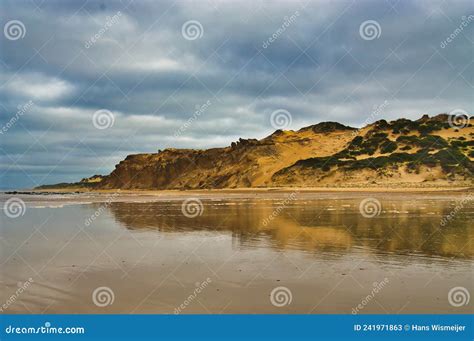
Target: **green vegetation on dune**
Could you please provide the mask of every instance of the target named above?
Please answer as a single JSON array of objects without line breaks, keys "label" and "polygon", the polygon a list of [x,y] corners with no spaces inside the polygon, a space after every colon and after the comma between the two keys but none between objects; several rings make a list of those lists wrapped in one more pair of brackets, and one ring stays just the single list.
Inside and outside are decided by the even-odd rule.
[{"label": "green vegetation on dune", "polygon": [[[388,134],[381,132],[371,134],[367,137],[357,136],[348,144],[347,148],[331,156],[325,157],[316,157],[298,161],[292,166],[285,168],[274,175],[284,174],[295,168],[305,168],[320,169],[326,172],[335,167],[342,170],[353,171],[365,169],[379,170],[394,165],[406,165],[409,171],[418,171],[420,166],[434,167],[440,166],[445,173],[466,176],[472,176],[474,172],[474,164],[467,155],[472,156],[472,151],[464,153],[463,148],[473,145],[473,141],[455,140],[450,143],[438,135],[406,136],[400,136],[394,141],[387,138]],[[386,155],[357,159],[356,156],[367,155],[372,156],[376,151]],[[415,153],[404,152],[413,148],[419,148]],[[400,147],[403,152],[394,152]],[[408,124],[402,119],[404,128]]]},{"label": "green vegetation on dune", "polygon": [[411,163],[411,165],[423,165],[431,167],[439,165],[447,172],[465,173],[464,170],[468,170],[470,173],[474,173],[474,169],[473,162],[468,159],[464,154],[453,148],[447,148],[430,155],[428,149],[423,149],[415,153],[393,153],[387,156],[372,157],[358,160],[342,160],[334,156],[313,158],[297,161],[294,165],[288,168],[296,166],[304,167],[319,168],[323,170],[328,170],[335,166],[348,170],[357,170],[366,168],[373,169],[379,169],[390,165],[402,163]]},{"label": "green vegetation on dune", "polygon": [[[435,131],[451,128],[450,127],[448,119],[449,117],[446,113],[430,119],[426,117],[421,118],[420,120],[412,121],[408,119],[399,119],[394,121],[388,122],[385,120],[381,120],[377,121],[374,125],[376,129],[390,130],[394,134],[407,134],[415,131],[423,135],[427,135]],[[468,120],[467,116],[465,120]]]},{"label": "green vegetation on dune", "polygon": [[436,135],[432,135],[420,136],[408,135],[410,136],[399,136],[396,141],[402,144],[419,147],[420,148],[425,148],[436,149],[448,147],[449,145],[447,141],[441,137]]},{"label": "green vegetation on dune", "polygon": [[355,159],[356,156],[361,155],[373,155],[379,148],[383,149],[382,153],[387,152],[393,151],[397,149],[396,143],[388,139],[386,133],[374,133],[365,139],[361,136],[357,136],[349,143],[348,147],[335,155],[338,158],[350,158]]}]

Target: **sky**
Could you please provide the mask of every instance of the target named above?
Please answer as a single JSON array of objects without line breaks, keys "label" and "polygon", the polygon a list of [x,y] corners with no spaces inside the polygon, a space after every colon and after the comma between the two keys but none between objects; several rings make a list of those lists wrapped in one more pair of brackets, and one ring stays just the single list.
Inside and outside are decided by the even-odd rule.
[{"label": "sky", "polygon": [[165,148],[203,148],[228,146],[239,138],[263,138],[277,129],[297,129],[324,121],[336,121],[356,128],[380,119],[416,118],[448,112],[473,112],[474,58],[474,2],[470,1],[214,1],[12,1],[0,0],[0,136],[0,189],[29,188],[42,184],[76,181],[95,174],[108,174],[127,154],[156,152]]}]

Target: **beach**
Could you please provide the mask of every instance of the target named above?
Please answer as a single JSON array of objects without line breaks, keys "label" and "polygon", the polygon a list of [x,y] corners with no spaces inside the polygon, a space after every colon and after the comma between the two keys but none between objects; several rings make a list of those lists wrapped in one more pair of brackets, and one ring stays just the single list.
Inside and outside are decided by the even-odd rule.
[{"label": "beach", "polygon": [[[2,194],[1,205],[14,195],[25,203],[24,215],[14,219],[2,218],[0,283],[2,287],[0,302],[10,302],[3,311],[11,313],[157,313],[163,314],[214,313],[339,313],[343,314],[390,313],[468,313],[469,306],[455,307],[448,302],[450,288],[461,286],[473,290],[471,270],[474,251],[473,203],[467,190],[422,192],[346,191],[286,190],[177,191],[155,192],[112,191],[97,193]],[[376,204],[374,213],[360,205],[368,201]],[[105,305],[101,304],[95,295],[105,289]],[[457,215],[452,219],[445,219],[454,209]]]}]

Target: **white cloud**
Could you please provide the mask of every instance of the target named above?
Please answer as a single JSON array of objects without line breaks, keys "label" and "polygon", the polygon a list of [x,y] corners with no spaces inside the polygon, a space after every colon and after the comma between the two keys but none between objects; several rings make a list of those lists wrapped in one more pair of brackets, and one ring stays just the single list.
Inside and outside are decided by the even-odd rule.
[{"label": "white cloud", "polygon": [[65,80],[53,77],[50,77],[39,74],[26,74],[20,73],[13,76],[11,80],[6,84],[6,88],[9,93],[16,96],[22,96],[26,98],[33,99],[37,102],[45,101],[49,101],[62,98],[63,97],[72,94],[74,90],[74,86]]}]

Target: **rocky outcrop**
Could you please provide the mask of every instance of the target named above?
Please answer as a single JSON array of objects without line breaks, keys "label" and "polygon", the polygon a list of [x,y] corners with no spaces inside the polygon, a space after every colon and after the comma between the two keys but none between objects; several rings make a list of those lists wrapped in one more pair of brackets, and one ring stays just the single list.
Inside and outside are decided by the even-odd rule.
[{"label": "rocky outcrop", "polygon": [[240,139],[227,147],[203,150],[185,149],[166,149],[157,153],[129,155],[115,167],[110,175],[86,178],[75,184],[66,184],[56,187],[84,187],[94,189],[195,189],[294,186],[329,186],[403,184],[420,184],[435,183],[471,185],[473,180],[474,129],[468,118],[462,127],[453,127],[451,118],[446,113],[431,118],[426,115],[415,121],[400,119],[392,121],[380,120],[359,130],[336,122],[324,122],[294,131],[278,130],[263,139]]}]

